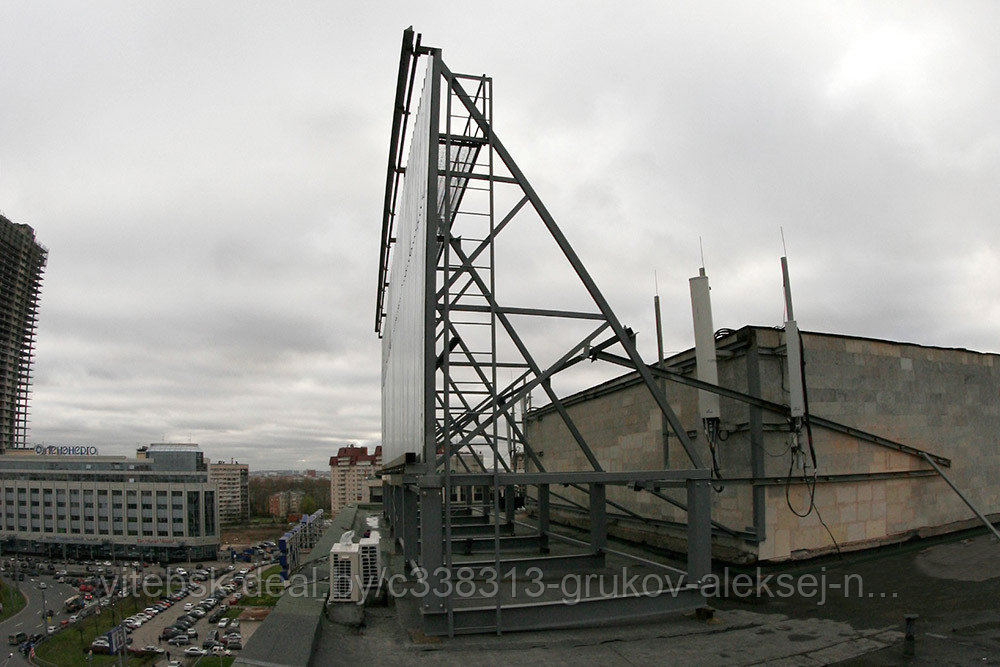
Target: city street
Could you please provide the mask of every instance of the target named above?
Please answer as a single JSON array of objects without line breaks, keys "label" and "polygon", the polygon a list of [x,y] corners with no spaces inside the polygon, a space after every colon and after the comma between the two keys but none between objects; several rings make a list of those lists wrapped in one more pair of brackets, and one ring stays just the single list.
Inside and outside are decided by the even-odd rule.
[{"label": "city street", "polygon": [[[38,633],[45,635],[48,625],[60,626],[60,622],[72,616],[64,611],[64,602],[79,593],[71,584],[56,582],[53,575],[42,575],[15,582],[5,571],[4,584],[18,587],[27,599],[26,606],[18,613],[0,624],[0,637],[5,643],[9,635],[24,631],[29,636]],[[131,635],[131,647],[157,646],[169,652],[170,658],[181,660],[183,664],[194,664],[198,659],[184,657],[185,646],[171,646],[159,639],[162,630],[173,623],[185,613],[184,606],[189,603],[194,605],[210,595],[212,589],[230,582],[240,569],[251,569],[248,564],[237,563],[234,571],[218,576],[214,581],[194,582],[202,590],[197,590],[192,586],[192,593],[135,630]],[[101,609],[99,613],[112,615],[119,620],[143,611],[135,597],[117,598],[111,607]],[[16,646],[7,646],[6,652],[0,653],[0,667],[28,667],[29,663],[18,651]],[[190,642],[192,646],[199,646],[217,629],[217,624],[208,622],[209,613],[193,627],[199,635]],[[244,645],[261,622],[241,621],[240,631]],[[204,562],[205,567],[215,566],[221,572],[229,562]],[[42,615],[47,608],[55,613],[48,622]],[[169,659],[165,655],[154,664],[165,666]],[[70,625],[57,632],[72,632],[74,626]],[[176,564],[188,569],[193,570],[193,564]],[[258,576],[260,569],[254,568],[249,573]],[[220,603],[227,603],[231,595],[227,595]],[[43,581],[46,589],[38,588]],[[150,587],[149,593],[159,592]],[[164,570],[157,570],[162,577]]]},{"label": "city street", "polygon": [[[50,609],[55,612],[50,624],[58,626],[61,620],[69,618],[69,614],[63,613],[63,602],[77,593],[76,589],[69,585],[57,583],[54,577],[49,575],[43,575],[36,577],[26,577],[24,582],[16,581],[16,586],[26,596],[27,604],[19,613],[0,624],[0,637],[6,646],[8,636],[23,631],[29,636],[36,633],[46,634],[48,624],[42,614],[45,609]],[[7,646],[0,667],[26,666],[30,664],[18,652],[16,646]],[[15,586],[15,582],[8,576],[4,576],[4,584]],[[38,588],[41,582],[45,583],[47,588],[43,590]],[[12,658],[7,656],[13,652]]]}]

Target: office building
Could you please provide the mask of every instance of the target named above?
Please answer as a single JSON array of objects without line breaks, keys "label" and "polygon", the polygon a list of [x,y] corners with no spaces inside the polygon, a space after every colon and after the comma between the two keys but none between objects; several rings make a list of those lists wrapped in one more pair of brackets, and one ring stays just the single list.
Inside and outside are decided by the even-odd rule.
[{"label": "office building", "polygon": [[350,446],[339,448],[337,455],[330,458],[331,480],[331,514],[335,515],[340,509],[347,505],[365,501],[365,489],[364,480],[374,475],[376,470],[382,466],[382,446],[375,446],[374,453],[368,454],[368,447]]},{"label": "office building", "polygon": [[223,525],[229,525],[249,522],[250,517],[249,500],[249,466],[232,461],[228,463],[222,461],[215,463],[208,463],[208,470],[209,480],[216,484],[220,519]]},{"label": "office building", "polygon": [[47,257],[47,250],[36,242],[33,229],[27,225],[14,223],[0,214],[0,450],[25,447],[27,442],[28,414],[32,361],[34,352],[35,331],[41,280]]},{"label": "office building", "polygon": [[201,450],[194,444],[155,444],[138,449],[136,458],[98,455],[94,447],[38,447],[33,450],[10,450],[0,455],[0,541],[4,552],[32,553],[50,557],[126,559],[173,561],[215,558],[219,547],[219,511],[215,484],[210,481]]}]

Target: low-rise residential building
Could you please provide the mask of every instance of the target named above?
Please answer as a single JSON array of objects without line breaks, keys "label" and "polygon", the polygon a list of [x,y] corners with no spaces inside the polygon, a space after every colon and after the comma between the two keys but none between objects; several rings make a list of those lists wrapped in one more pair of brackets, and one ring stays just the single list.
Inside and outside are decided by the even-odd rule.
[{"label": "low-rise residential building", "polygon": [[276,492],[268,497],[268,512],[270,516],[284,518],[291,514],[297,514],[301,513],[302,502],[305,495],[304,491],[294,491],[293,490]]}]

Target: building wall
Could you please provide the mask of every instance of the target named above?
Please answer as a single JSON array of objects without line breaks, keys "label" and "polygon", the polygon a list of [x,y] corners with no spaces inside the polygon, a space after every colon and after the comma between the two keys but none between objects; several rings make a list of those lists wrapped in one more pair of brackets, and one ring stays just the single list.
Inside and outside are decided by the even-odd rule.
[{"label": "building wall", "polygon": [[[1000,512],[1000,486],[989,478],[1000,462],[1000,366],[997,355],[809,333],[803,335],[810,412],[953,460],[947,473],[983,512]],[[724,397],[720,403],[725,440],[718,443],[717,455],[723,479],[721,491],[713,493],[713,519],[740,532],[741,536],[716,535],[715,555],[732,560],[777,560],[810,555],[833,549],[833,543],[815,511],[801,519],[790,510],[788,500],[800,513],[809,508],[809,496],[796,470],[789,481],[790,436],[783,416],[762,411],[763,436],[755,470],[749,427],[751,409],[746,405]],[[968,525],[971,513],[939,476],[816,484],[814,501],[841,548],[855,548]],[[603,467],[613,471],[692,467],[676,436],[667,437],[668,458],[664,462],[662,418],[646,388],[632,374],[568,398],[569,413]],[[747,327],[719,341],[719,384],[747,393],[749,376],[756,367],[763,399],[788,404],[784,334],[779,330]],[[880,473],[930,469],[925,461],[835,432],[813,428],[819,474]],[[653,520],[644,522],[621,517],[611,530],[629,538],[683,548],[676,525],[685,522],[686,513],[649,494],[609,486],[607,497]],[[526,436],[548,470],[587,470],[591,467],[557,414],[543,408],[530,415]],[[696,390],[676,383],[666,384],[668,400],[689,434],[704,465],[712,461],[698,415]],[[672,370],[694,375],[693,349],[666,361]],[[579,511],[559,507],[557,498],[552,499],[563,520],[585,523]],[[586,505],[586,494],[566,487],[558,494]],[[754,342],[758,360],[754,365],[748,352]],[[754,511],[755,492],[763,512]],[[682,490],[668,493],[683,502]]]},{"label": "building wall", "polygon": [[335,515],[340,509],[348,505],[366,501],[365,479],[374,475],[375,471],[381,466],[381,446],[377,446],[372,454],[368,453],[367,447],[360,447],[352,446],[339,448],[338,455],[330,458],[331,478],[330,486],[331,492],[331,514]]},{"label": "building wall", "polygon": [[99,547],[103,552],[118,548],[118,554],[147,552],[159,554],[180,553],[191,547],[198,555],[215,553],[219,544],[219,517],[215,486],[209,483],[206,473],[167,473],[159,471],[102,469],[97,461],[89,462],[81,457],[42,457],[35,463],[22,459],[17,466],[4,465],[12,462],[0,456],[0,539],[27,546],[64,545]]},{"label": "building wall", "polygon": [[27,443],[28,405],[38,303],[42,275],[47,259],[47,250],[36,242],[33,229],[27,225],[14,223],[0,214],[0,452],[15,447],[25,447]]},{"label": "building wall", "polygon": [[249,522],[249,466],[245,464],[220,462],[208,465],[209,479],[217,485],[221,521],[226,525]]},{"label": "building wall", "polygon": [[305,494],[303,491],[280,491],[270,495],[268,499],[269,516],[284,518],[291,514],[296,514],[301,513],[302,504]]}]

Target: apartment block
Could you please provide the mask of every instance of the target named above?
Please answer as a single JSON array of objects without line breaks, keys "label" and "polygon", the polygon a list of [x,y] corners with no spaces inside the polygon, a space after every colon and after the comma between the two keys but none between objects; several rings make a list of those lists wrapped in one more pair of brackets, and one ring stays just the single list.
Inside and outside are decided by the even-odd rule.
[{"label": "apartment block", "polygon": [[228,462],[219,461],[208,465],[209,481],[215,483],[218,491],[217,498],[219,509],[220,519],[224,525],[236,524],[249,522],[250,517],[249,500],[249,464],[241,464],[234,461]]},{"label": "apartment block", "polygon": [[365,479],[375,477],[375,471],[382,465],[382,446],[375,446],[374,453],[369,454],[367,447],[351,446],[339,448],[337,455],[330,458],[331,480],[331,514],[335,515],[340,509],[348,505],[366,501]]}]

